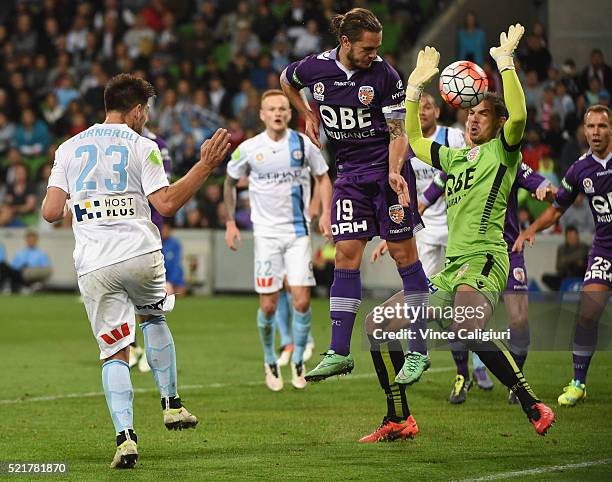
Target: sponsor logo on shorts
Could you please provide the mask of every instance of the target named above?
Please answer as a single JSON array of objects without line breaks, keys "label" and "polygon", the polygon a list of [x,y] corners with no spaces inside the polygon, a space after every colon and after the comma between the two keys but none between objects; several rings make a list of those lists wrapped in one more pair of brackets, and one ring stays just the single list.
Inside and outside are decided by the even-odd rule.
[{"label": "sponsor logo on shorts", "polygon": [[130,331],[128,323],[123,323],[120,328],[121,332],[117,329],[113,329],[110,333],[106,334],[101,334],[100,336],[108,345],[112,345],[125,337],[130,335]]},{"label": "sponsor logo on shorts", "polygon": [[135,305],[138,310],[154,310],[161,311],[163,308],[164,302],[166,301],[167,295],[161,299],[154,303],[142,305]]},{"label": "sponsor logo on shorts", "polygon": [[594,193],[594,189],[592,180],[588,177],[583,180],[583,182],[584,192],[590,194]]},{"label": "sponsor logo on shorts", "polygon": [[397,224],[401,224],[404,218],[404,208],[400,204],[391,205],[388,209],[389,216],[392,221]]},{"label": "sponsor logo on shorts", "polygon": [[406,226],[401,228],[395,229],[391,229],[389,230],[389,234],[399,234],[407,232],[412,230],[413,229],[409,226]]},{"label": "sponsor logo on shorts", "polygon": [[320,101],[324,101],[324,92],[325,88],[323,83],[321,82],[317,82],[313,87],[313,96],[316,100]]},{"label": "sponsor logo on shorts", "polygon": [[480,146],[475,146],[467,153],[466,157],[469,163],[470,162],[474,162],[476,159],[478,155],[480,150]]},{"label": "sponsor logo on shorts", "polygon": [[364,232],[368,230],[367,219],[362,221],[342,222],[341,223],[333,224],[331,226],[332,235],[337,236],[337,235]]},{"label": "sponsor logo on shorts", "polygon": [[525,283],[526,278],[525,273],[523,268],[518,267],[513,269],[513,275],[516,281],[520,283]]},{"label": "sponsor logo on shorts", "polygon": [[73,208],[76,221],[80,223],[94,220],[117,219],[128,219],[136,217],[135,205],[134,198],[129,196],[108,196],[104,197],[94,198],[83,201],[75,202]]},{"label": "sponsor logo on shorts", "polygon": [[464,264],[457,272],[455,279],[458,279],[462,277],[467,272],[469,268],[469,264]]},{"label": "sponsor logo on shorts", "polygon": [[261,288],[265,288],[270,287],[272,286],[273,278],[274,277],[256,277],[256,283],[257,287]]},{"label": "sponsor logo on shorts", "polygon": [[374,92],[374,88],[371,86],[366,85],[360,87],[358,93],[358,98],[360,102],[364,105],[368,106],[372,101],[374,98],[375,93]]}]

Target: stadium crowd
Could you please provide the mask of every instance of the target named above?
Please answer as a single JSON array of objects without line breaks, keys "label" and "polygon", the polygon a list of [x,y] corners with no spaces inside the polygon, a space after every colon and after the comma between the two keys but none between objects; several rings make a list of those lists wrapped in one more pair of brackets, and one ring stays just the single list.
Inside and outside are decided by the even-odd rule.
[{"label": "stadium crowd", "polygon": [[[65,0],[16,1],[12,8],[2,8],[0,21],[0,227],[45,226],[38,213],[57,144],[104,118],[103,85],[119,71],[133,71],[152,81],[158,93],[151,110],[150,129],[167,141],[173,162],[172,177],[181,177],[197,159],[200,144],[221,125],[230,129],[235,146],[260,130],[259,97],[263,89],[278,88],[279,73],[291,61],[336,45],[327,23],[332,14],[366,3],[361,1],[305,0],[282,1],[142,0],[103,0],[84,2]],[[543,24],[533,24],[517,60],[519,75],[525,89],[529,118],[523,145],[523,161],[557,185],[564,172],[588,148],[580,120],[586,108],[595,103],[609,104],[612,87],[612,69],[605,63],[601,50],[593,50],[590,59],[551,59]],[[443,0],[415,1],[380,1],[367,3],[385,24],[385,40],[382,53],[393,66],[402,45],[411,45],[431,12],[444,4]],[[217,173],[174,219],[176,227],[224,228],[225,216],[221,187],[225,168],[221,166]],[[486,36],[473,13],[468,13],[458,36],[458,55],[480,62],[489,76],[491,90],[500,90],[500,79],[486,53]],[[562,219],[589,235],[593,228],[587,205],[580,199]],[[526,225],[546,207],[526,196],[522,199],[521,222]],[[237,224],[242,228],[250,228],[248,198],[244,190],[237,207]],[[465,113],[443,107],[442,122],[464,127]],[[579,72],[577,65],[587,65]]]}]

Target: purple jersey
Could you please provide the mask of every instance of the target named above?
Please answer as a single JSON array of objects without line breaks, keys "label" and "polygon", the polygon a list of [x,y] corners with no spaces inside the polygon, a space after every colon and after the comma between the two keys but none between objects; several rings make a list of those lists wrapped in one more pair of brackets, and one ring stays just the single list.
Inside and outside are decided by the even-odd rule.
[{"label": "purple jersey", "polygon": [[573,203],[579,193],[583,193],[588,200],[595,224],[595,233],[591,253],[612,259],[612,169],[612,153],[604,160],[596,159],[590,151],[571,165],[562,181],[554,203],[557,208],[566,209]]},{"label": "purple jersey", "polygon": [[311,55],[298,62],[291,63],[285,71],[283,80],[298,90],[308,87],[318,105],[324,132],[336,151],[336,160],[338,176],[388,172],[389,143],[390,139],[386,119],[405,119],[404,100],[405,94],[401,80],[396,70],[378,56],[369,68],[349,71],[338,60],[339,47],[316,55]]},{"label": "purple jersey", "polygon": [[518,189],[523,188],[531,193],[535,193],[538,188],[548,185],[549,181],[541,175],[536,172],[523,162],[521,162],[517,175],[509,196],[504,228],[504,238],[508,246],[510,252],[514,244],[520,233],[518,222]]},{"label": "purple jersey", "polygon": [[[169,150],[165,141],[164,140],[147,129],[145,129],[144,136],[154,141],[157,145],[161,153],[163,162],[164,170],[170,179],[171,165],[171,159],[169,154]],[[151,213],[151,220],[157,227],[161,232],[163,221],[163,217],[150,203]]]},{"label": "purple jersey", "polygon": [[[518,189],[523,188],[534,194],[539,187],[547,185],[549,181],[539,174],[535,172],[528,166],[522,162],[520,163],[516,178],[512,186],[508,201],[504,227],[504,238],[510,252],[519,234],[518,219],[517,211],[518,205]],[[436,176],[431,184],[423,193],[424,202],[429,205],[435,202],[440,196],[444,194],[444,188],[447,178],[446,173],[440,171]]]}]

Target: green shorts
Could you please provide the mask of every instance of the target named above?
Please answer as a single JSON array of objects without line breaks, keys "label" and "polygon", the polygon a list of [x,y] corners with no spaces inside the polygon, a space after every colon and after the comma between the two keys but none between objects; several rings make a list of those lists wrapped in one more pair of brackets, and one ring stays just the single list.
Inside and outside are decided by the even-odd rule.
[{"label": "green shorts", "polygon": [[[481,292],[487,299],[494,310],[500,296],[504,291],[507,284],[509,269],[509,260],[507,252],[495,251],[475,253],[445,259],[445,268],[431,279],[433,288],[430,293],[430,304],[447,305],[452,305],[455,293],[459,285],[467,285]],[[431,302],[432,297],[436,299],[434,303]]]}]

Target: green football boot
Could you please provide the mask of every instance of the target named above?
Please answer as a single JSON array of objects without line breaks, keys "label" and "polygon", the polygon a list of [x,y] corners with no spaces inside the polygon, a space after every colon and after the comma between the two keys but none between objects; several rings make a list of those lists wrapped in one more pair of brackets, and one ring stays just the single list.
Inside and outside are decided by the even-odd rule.
[{"label": "green football boot", "polygon": [[586,386],[578,380],[573,380],[567,385],[569,386],[564,387],[563,392],[558,398],[558,404],[561,406],[574,406],[580,401],[584,401],[587,395]]},{"label": "green football boot", "polygon": [[423,373],[432,365],[428,355],[423,355],[417,352],[408,352],[405,356],[405,361],[402,368],[395,378],[395,382],[399,384],[410,385],[418,381]]},{"label": "green football boot", "polygon": [[321,381],[329,377],[336,375],[341,375],[350,373],[354,367],[354,359],[350,353],[345,356],[337,354],[334,350],[328,350],[324,355],[324,357],[318,365],[307,373],[304,378],[308,382],[314,382]]}]

